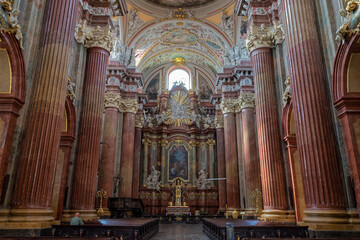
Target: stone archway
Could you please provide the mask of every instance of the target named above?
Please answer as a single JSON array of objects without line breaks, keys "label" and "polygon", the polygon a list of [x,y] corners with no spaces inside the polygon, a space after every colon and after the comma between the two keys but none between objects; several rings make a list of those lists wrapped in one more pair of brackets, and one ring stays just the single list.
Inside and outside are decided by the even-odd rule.
[{"label": "stone archway", "polygon": [[289,99],[284,107],[282,117],[282,124],[283,140],[286,144],[286,148],[288,155],[288,163],[289,165],[293,196],[295,213],[297,223],[302,222],[304,215],[305,205],[304,196],[303,179],[302,181],[301,165],[296,140],[295,122],[293,108],[293,103],[291,99]]},{"label": "stone archway", "polygon": [[359,35],[355,35],[351,37],[348,36],[343,43],[339,45],[334,63],[333,74],[333,99],[335,107],[338,111],[338,117],[341,123],[341,128],[343,135],[347,156],[348,157],[350,173],[354,183],[355,193],[358,212],[360,212],[360,67],[360,46]]},{"label": "stone archway", "polygon": [[4,181],[6,177],[7,169],[15,132],[17,120],[19,116],[19,113],[25,101],[25,78],[26,72],[23,52],[18,41],[15,36],[15,34],[3,33],[0,32],[0,137],[0,195],[5,194],[4,187]]}]

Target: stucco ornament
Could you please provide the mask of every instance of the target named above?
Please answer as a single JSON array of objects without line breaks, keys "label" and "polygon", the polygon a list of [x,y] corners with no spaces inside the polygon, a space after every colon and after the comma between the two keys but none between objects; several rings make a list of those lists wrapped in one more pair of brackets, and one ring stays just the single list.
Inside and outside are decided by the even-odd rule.
[{"label": "stucco ornament", "polygon": [[286,88],[283,94],[283,102],[285,106],[286,104],[288,101],[288,100],[292,98],[290,84],[290,77],[288,76],[285,81],[284,83],[286,87]]},{"label": "stucco ornament", "polygon": [[160,191],[160,185],[161,183],[159,179],[161,175],[160,171],[156,170],[154,166],[152,166],[151,174],[150,174],[146,180],[146,185],[148,189],[157,189],[155,190]]},{"label": "stucco ornament", "polygon": [[204,168],[199,171],[199,177],[200,178],[196,179],[196,185],[198,189],[210,189],[212,185],[210,184],[212,183],[207,180],[208,176],[208,174]]},{"label": "stucco ornament", "polygon": [[145,23],[142,19],[140,19],[138,15],[137,10],[133,9],[132,9],[129,15],[128,24],[128,32],[127,36],[130,37]]},{"label": "stucco ornament", "polygon": [[355,34],[359,34],[360,30],[360,1],[358,0],[348,0],[345,2],[346,8],[340,11],[340,14],[345,18],[345,22],[337,31],[337,35],[336,39],[342,41],[343,43],[348,35],[350,37]]},{"label": "stucco ornament", "polygon": [[23,38],[20,25],[17,18],[20,13],[20,11],[16,9],[13,9],[13,5],[14,1],[12,0],[7,0],[3,1],[0,1],[0,32],[5,32],[10,33],[15,35],[15,37],[19,42],[21,48],[23,48]]}]

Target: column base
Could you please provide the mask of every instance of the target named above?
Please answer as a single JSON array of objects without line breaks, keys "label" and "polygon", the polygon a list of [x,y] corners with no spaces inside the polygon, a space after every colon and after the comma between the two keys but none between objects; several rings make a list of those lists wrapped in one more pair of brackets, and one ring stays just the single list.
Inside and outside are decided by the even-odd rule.
[{"label": "column base", "polygon": [[0,225],[0,229],[39,229],[50,228],[53,223],[54,225],[53,209],[12,209],[8,210],[1,211],[0,216],[1,220]]},{"label": "column base", "polygon": [[283,210],[270,209],[266,210],[263,210],[260,218],[258,219],[266,221],[271,221],[283,223],[295,223],[296,221],[295,214],[293,210]]},{"label": "column base", "polygon": [[74,217],[76,212],[78,212],[80,213],[80,217],[84,222],[87,221],[94,221],[99,219],[98,214],[97,216],[96,210],[64,210],[63,213],[61,221],[64,222],[70,222],[71,218],[73,218]]}]

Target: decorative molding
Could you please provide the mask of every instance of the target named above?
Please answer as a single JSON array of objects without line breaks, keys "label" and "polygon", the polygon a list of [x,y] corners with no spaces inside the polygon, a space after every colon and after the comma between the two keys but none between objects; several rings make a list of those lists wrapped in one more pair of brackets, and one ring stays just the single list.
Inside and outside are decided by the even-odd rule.
[{"label": "decorative molding", "polygon": [[124,99],[122,98],[119,104],[119,110],[122,112],[127,112],[136,114],[139,108],[139,105],[137,99]]},{"label": "decorative molding", "polygon": [[221,111],[222,109],[223,114],[230,113],[234,113],[236,109],[236,105],[238,104],[237,101],[237,99],[225,99],[223,98],[221,103],[220,105]]},{"label": "decorative molding", "polygon": [[76,98],[75,91],[76,84],[73,81],[72,83],[71,77],[68,78],[67,87],[67,93],[66,95],[73,103]]},{"label": "decorative molding", "polygon": [[11,33],[9,34],[14,34],[16,39],[18,40],[21,48],[23,49],[23,38],[20,25],[17,18],[20,13],[20,11],[16,9],[13,9],[14,0],[2,0],[4,1],[0,1],[0,6],[1,4],[0,11],[0,32]]},{"label": "decorative molding", "polygon": [[115,108],[119,109],[119,105],[120,103],[121,97],[119,93],[105,93],[105,108]]},{"label": "decorative molding", "polygon": [[292,98],[290,83],[290,77],[288,76],[285,81],[284,83],[286,87],[286,88],[283,94],[283,102],[285,106],[286,104],[288,101],[288,100]]},{"label": "decorative molding", "polygon": [[251,52],[256,49],[264,47],[267,48],[272,48],[276,46],[277,44],[281,44],[283,42],[284,38],[284,32],[282,27],[277,21],[273,21],[273,26],[268,26],[268,27],[263,24],[259,27],[255,26],[251,26],[248,35],[246,42],[247,47],[249,51],[250,52]]},{"label": "decorative molding", "polygon": [[108,26],[88,26],[85,19],[84,21],[80,21],[80,23],[76,24],[75,33],[75,37],[77,42],[83,44],[84,44],[85,47],[89,48],[94,47],[98,47],[103,48],[111,52],[114,46],[114,43],[115,39],[111,31],[111,27],[107,25]]},{"label": "decorative molding", "polygon": [[360,32],[360,1],[358,0],[345,0],[345,4],[346,8],[340,11],[340,15],[344,18],[345,18],[345,22],[337,31],[337,35],[336,39],[341,41],[344,42],[346,38],[347,37],[351,37],[352,35],[359,34]]},{"label": "decorative molding", "polygon": [[216,116],[215,119],[215,124],[216,128],[224,128],[224,120],[223,116]]},{"label": "decorative molding", "polygon": [[145,122],[144,118],[142,114],[136,114],[135,119],[135,127],[140,128],[142,128],[143,127]]},{"label": "decorative molding", "polygon": [[253,93],[241,93],[238,99],[238,102],[240,110],[244,109],[245,108],[255,108],[255,94]]}]

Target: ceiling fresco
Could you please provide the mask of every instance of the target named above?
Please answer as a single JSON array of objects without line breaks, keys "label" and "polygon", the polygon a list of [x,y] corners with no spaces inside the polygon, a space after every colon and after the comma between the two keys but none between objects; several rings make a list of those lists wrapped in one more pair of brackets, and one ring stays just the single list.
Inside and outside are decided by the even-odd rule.
[{"label": "ceiling fresco", "polygon": [[219,71],[224,63],[224,56],[229,45],[230,40],[222,33],[210,25],[200,21],[188,20],[181,21],[169,20],[152,25],[138,35],[133,41],[132,45],[135,50],[135,65],[145,74],[166,63],[171,62],[174,57],[182,57],[187,61],[208,68],[213,72]]},{"label": "ceiling fresco", "polygon": [[215,1],[216,0],[147,0],[147,1],[163,7],[180,8],[188,8],[197,7],[201,6],[206,5]]}]

